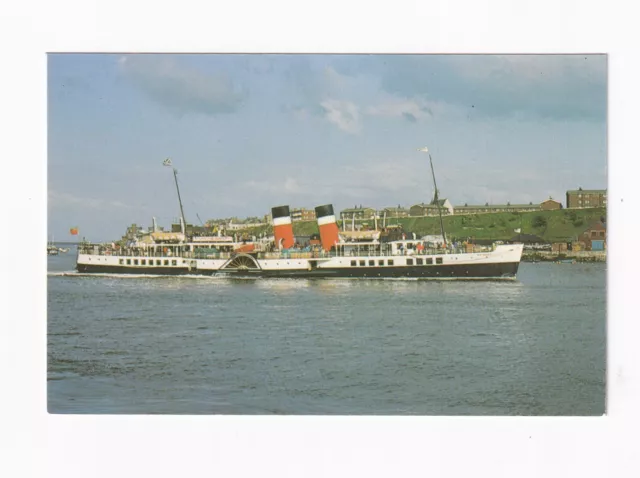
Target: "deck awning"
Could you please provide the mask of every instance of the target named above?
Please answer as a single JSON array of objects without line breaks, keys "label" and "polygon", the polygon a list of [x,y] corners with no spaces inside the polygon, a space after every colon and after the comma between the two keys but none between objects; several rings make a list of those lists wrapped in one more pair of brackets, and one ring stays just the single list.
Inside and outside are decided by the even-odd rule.
[{"label": "deck awning", "polygon": [[379,239],[380,235],[380,231],[339,231],[339,236],[345,240],[366,240],[364,239],[370,240]]},{"label": "deck awning", "polygon": [[166,241],[181,242],[185,240],[185,235],[181,233],[167,232],[155,232],[150,235],[154,241]]}]

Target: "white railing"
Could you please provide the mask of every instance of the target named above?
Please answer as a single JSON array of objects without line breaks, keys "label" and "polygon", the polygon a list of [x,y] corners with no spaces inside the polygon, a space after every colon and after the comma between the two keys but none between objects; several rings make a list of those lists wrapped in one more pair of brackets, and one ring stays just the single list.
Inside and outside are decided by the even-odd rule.
[{"label": "white railing", "polygon": [[[309,251],[292,250],[274,251],[250,251],[250,255],[255,255],[257,259],[326,259],[336,257],[380,257],[442,255],[447,254],[459,254],[469,252],[490,252],[492,247],[478,247],[468,250],[464,247],[434,248],[426,248],[422,250],[412,249],[405,249],[394,252],[388,249],[380,248],[363,248],[359,249],[350,244],[341,244],[338,251],[331,251],[327,252],[323,250]],[[202,251],[155,251],[151,249],[146,250],[141,248],[116,248],[104,245],[79,245],[78,254],[84,254],[104,256],[161,258],[216,259],[228,259],[242,252]],[[348,248],[345,252],[344,247]]]}]

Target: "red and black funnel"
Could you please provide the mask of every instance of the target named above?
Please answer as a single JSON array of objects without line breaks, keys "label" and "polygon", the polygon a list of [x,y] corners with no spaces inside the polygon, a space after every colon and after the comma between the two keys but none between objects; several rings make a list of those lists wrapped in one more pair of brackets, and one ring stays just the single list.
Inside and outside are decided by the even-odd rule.
[{"label": "red and black funnel", "polygon": [[317,220],[322,246],[325,251],[328,251],[339,242],[339,232],[333,207],[330,203],[327,205],[319,206],[315,208]]},{"label": "red and black funnel", "polygon": [[272,218],[275,242],[278,248],[287,249],[291,248],[295,243],[289,206],[281,206],[272,208]]}]

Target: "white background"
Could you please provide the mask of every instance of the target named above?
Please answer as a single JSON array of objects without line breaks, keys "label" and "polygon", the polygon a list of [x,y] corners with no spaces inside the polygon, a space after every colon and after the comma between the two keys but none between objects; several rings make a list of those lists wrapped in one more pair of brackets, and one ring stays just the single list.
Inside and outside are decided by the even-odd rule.
[{"label": "white background", "polygon": [[[0,264],[2,268],[0,330],[0,476],[68,477],[179,476],[486,476],[525,477],[640,476],[637,439],[640,393],[639,348],[636,274],[638,221],[638,91],[639,79],[636,15],[632,8],[615,7],[629,2],[556,1],[465,1],[415,2],[327,1],[310,3],[298,1],[206,2],[58,0],[17,2],[0,7],[1,80],[0,85],[0,143],[3,155]],[[46,52],[201,52],[602,53],[609,53],[608,374],[608,416],[592,418],[266,417],[80,416],[48,415],[46,409],[46,206],[47,177]]]}]

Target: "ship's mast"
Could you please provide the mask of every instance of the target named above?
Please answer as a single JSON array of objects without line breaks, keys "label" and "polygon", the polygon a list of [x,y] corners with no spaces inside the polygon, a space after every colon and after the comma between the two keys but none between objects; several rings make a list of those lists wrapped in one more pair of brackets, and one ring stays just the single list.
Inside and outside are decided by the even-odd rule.
[{"label": "ship's mast", "polygon": [[183,232],[184,234],[186,230],[186,222],[183,209],[183,205],[181,199],[178,182],[177,177],[177,169],[173,167],[171,159],[167,158],[163,163],[164,166],[172,167],[179,203],[181,215]]},{"label": "ship's mast", "polygon": [[435,192],[434,193],[434,201],[436,204],[438,209],[440,222],[441,234],[443,238],[444,243],[445,247],[447,243],[446,236],[443,224],[442,213],[439,201],[438,191],[431,155],[427,147],[417,150],[419,151],[428,153],[430,161],[430,165],[433,179]]}]

